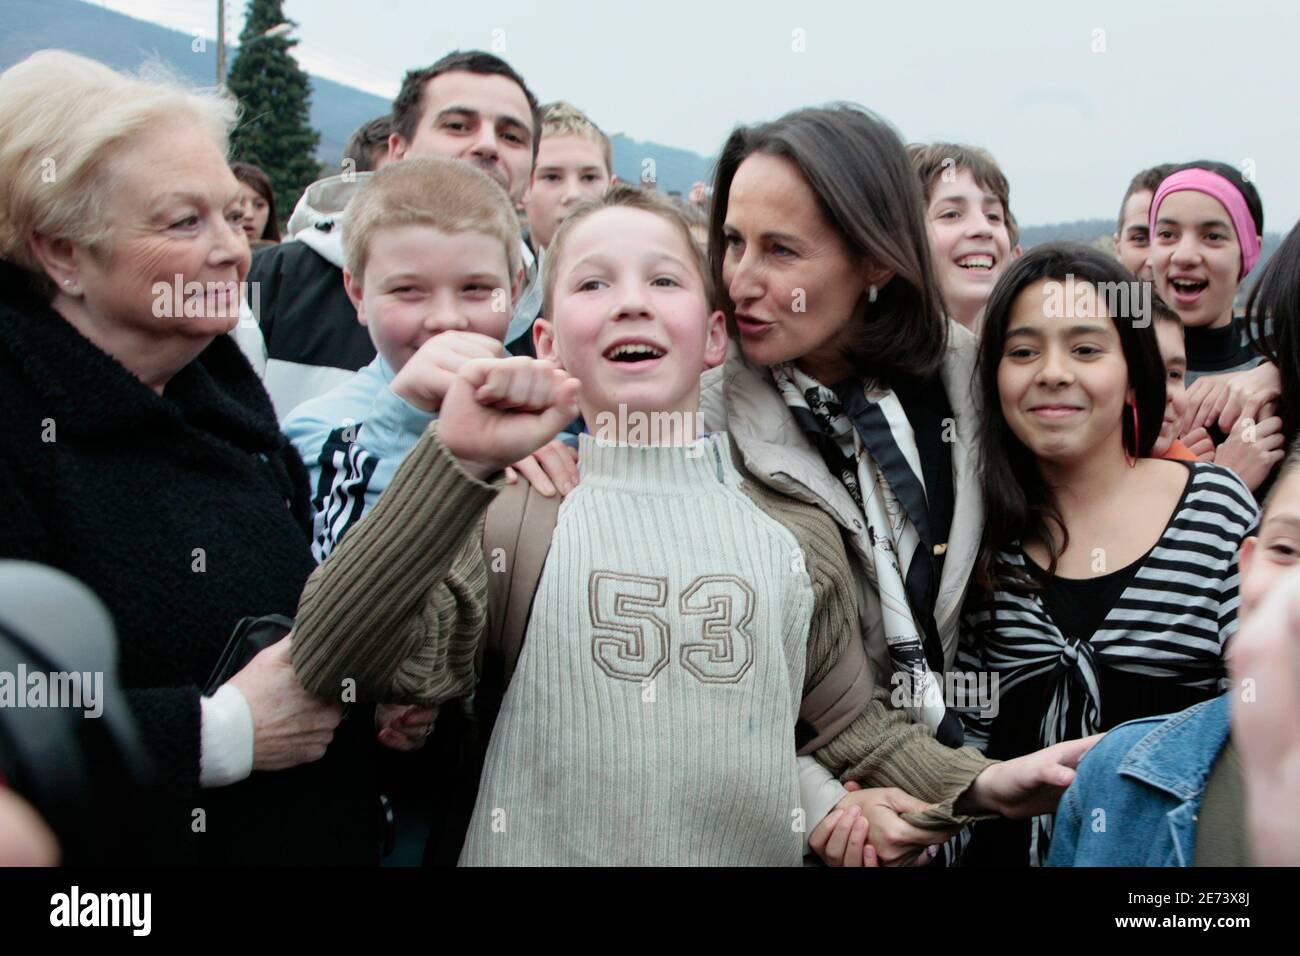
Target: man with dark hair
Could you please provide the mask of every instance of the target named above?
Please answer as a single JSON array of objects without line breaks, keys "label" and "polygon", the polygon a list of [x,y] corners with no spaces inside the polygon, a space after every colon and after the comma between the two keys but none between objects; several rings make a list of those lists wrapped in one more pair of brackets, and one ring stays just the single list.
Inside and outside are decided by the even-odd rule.
[{"label": "man with dark hair", "polygon": [[386,114],[366,123],[353,132],[343,153],[342,168],[344,172],[376,172],[388,159],[388,141],[391,131],[391,116]]},{"label": "man with dark hair", "polygon": [[[506,62],[491,54],[480,51],[453,51],[426,69],[409,71],[393,104],[389,145],[390,158],[401,159],[408,155],[431,155],[424,144],[450,124],[459,116],[462,122],[474,127],[485,121],[492,121],[501,140],[513,143],[512,134],[519,139],[531,157],[522,184],[513,175],[507,181],[496,176],[516,202],[521,196],[538,147],[539,103],[523,80]],[[485,114],[473,103],[456,95],[463,91],[466,77],[477,77],[484,93],[500,109]],[[526,112],[518,108],[517,95],[521,91],[527,106]],[[441,152],[432,155],[462,155],[462,149],[451,153]],[[434,93],[434,81],[445,76],[448,81],[438,84]]]},{"label": "man with dark hair", "polygon": [[[249,277],[251,303],[266,341],[268,360],[265,384],[281,420],[298,404],[322,394],[374,359],[375,349],[344,290],[342,240],[346,205],[367,177],[358,167],[310,185],[288,221],[289,240],[255,254]],[[498,182],[517,205],[528,184],[537,146],[537,100],[519,75],[500,58],[482,51],[453,51],[429,67],[408,72],[393,106],[386,154],[389,161],[432,156],[459,158],[476,164]],[[526,270],[532,269],[532,253],[525,249]]]}]

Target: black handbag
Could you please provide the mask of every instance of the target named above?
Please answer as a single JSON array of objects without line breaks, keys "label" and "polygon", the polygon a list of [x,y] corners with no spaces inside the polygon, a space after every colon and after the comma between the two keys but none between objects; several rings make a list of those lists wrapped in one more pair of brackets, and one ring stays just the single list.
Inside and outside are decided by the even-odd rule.
[{"label": "black handbag", "polygon": [[[284,615],[274,614],[258,617],[245,617],[238,622],[203,690],[203,696],[211,696],[225,683],[248,664],[257,654],[288,636],[294,626],[294,620]],[[390,855],[395,847],[396,825],[393,806],[387,794],[378,793],[379,807],[379,854],[381,859]],[[344,716],[346,720],[351,710],[351,704],[344,704]]]},{"label": "black handbag", "polygon": [[211,696],[225,683],[248,664],[259,653],[277,643],[288,635],[294,626],[294,620],[284,615],[275,614],[259,617],[245,617],[238,622],[202,692],[204,696]]}]

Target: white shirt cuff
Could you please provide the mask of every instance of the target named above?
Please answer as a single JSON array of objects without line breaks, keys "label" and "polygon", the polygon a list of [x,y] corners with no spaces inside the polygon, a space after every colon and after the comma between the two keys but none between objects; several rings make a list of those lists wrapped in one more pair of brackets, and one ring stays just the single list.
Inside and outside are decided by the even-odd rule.
[{"label": "white shirt cuff", "polygon": [[250,707],[240,691],[230,684],[223,684],[212,697],[201,697],[200,786],[206,788],[225,786],[246,779],[252,773],[254,746],[254,725]]},{"label": "white shirt cuff", "polygon": [[837,778],[811,756],[805,755],[797,758],[799,773],[800,795],[805,824],[803,836],[804,854],[810,853],[809,839],[812,832],[848,792]]}]

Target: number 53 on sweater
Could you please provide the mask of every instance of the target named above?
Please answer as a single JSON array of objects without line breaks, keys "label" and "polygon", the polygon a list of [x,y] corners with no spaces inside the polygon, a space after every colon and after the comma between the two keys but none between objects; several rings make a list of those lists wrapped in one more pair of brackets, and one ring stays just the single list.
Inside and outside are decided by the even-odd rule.
[{"label": "number 53 on sweater", "polygon": [[588,581],[589,610],[593,631],[593,655],[598,666],[612,678],[637,682],[650,681],[669,663],[672,642],[670,618],[680,616],[687,627],[699,620],[701,638],[680,644],[678,663],[702,683],[739,683],[753,664],[753,638],[749,628],[754,613],[754,589],[733,574],[700,575],[677,596],[677,607],[668,609],[668,579],[595,570]]}]

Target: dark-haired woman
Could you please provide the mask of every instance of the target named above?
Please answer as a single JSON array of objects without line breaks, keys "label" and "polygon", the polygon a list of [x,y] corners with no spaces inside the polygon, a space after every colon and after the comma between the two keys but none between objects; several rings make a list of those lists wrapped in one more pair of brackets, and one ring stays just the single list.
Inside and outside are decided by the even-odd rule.
[{"label": "dark-haired woman", "polygon": [[[971,389],[976,340],[968,331],[946,320],[931,263],[919,184],[898,134],[879,118],[855,106],[799,110],[770,123],[736,129],[725,144],[717,168],[709,233],[710,260],[738,349],[703,394],[707,428],[728,430],[752,478],[783,493],[818,505],[838,523],[855,569],[862,624],[877,691],[954,749],[963,743],[960,718],[945,707],[938,683],[955,656],[959,613],[978,547],[983,518],[976,464],[978,417]],[[927,849],[947,837],[906,823],[900,814],[923,809],[924,802],[893,788],[848,793],[818,766],[803,764],[804,808],[812,831],[836,804],[856,803],[870,820],[870,839],[883,864],[925,861]],[[957,749],[953,761],[968,759],[969,751]]]},{"label": "dark-haired woman", "polygon": [[[1104,730],[1128,720],[1176,711],[1217,695],[1223,675],[1222,648],[1236,628],[1239,545],[1258,520],[1254,498],[1234,473],[1214,464],[1147,458],[1160,430],[1165,402],[1164,373],[1154,327],[1132,309],[1134,278],[1109,256],[1079,245],[1063,244],[1036,248],[1008,269],[990,298],[979,355],[978,386],[986,414],[980,438],[987,526],[975,573],[980,592],[972,596],[963,631],[957,669],[996,682],[996,708],[963,709],[968,739],[999,760]],[[1052,819],[978,824],[962,861],[972,864],[1020,865],[1045,861]]]},{"label": "dark-haired woman", "polygon": [[241,225],[253,249],[280,242],[280,236],[273,189],[265,172],[255,165],[244,162],[233,162],[230,167],[241,186],[241,203],[243,215]]}]

